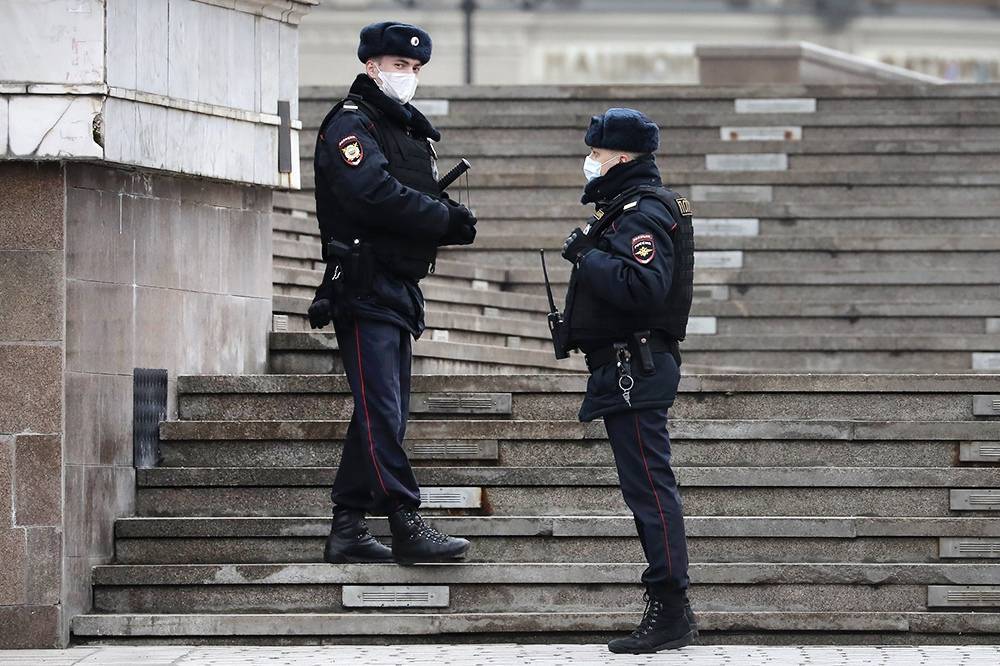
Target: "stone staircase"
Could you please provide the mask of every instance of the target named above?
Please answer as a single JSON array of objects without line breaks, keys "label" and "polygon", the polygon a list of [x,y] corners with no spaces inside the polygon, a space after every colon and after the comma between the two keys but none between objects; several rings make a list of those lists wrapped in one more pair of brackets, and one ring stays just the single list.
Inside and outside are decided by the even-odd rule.
[{"label": "stone staircase", "polygon": [[[474,543],[463,564],[412,567],[321,564],[323,540],[329,529],[329,492],[352,404],[331,333],[310,331],[303,315],[321,274],[311,191],[276,196],[274,329],[268,376],[178,378],[178,418],[161,426],[160,467],[137,471],[136,516],[117,521],[115,563],[94,569],[94,611],[73,620],[77,642],[250,642],[597,641],[633,626],[641,610],[641,551],[619,490],[603,426],[575,420],[585,384],[580,358],[557,364],[550,353],[536,249],[553,250],[550,270],[561,294],[568,275],[556,253],[567,231],[580,223],[581,136],[590,114],[615,104],[643,107],[664,127],[662,166],[674,187],[694,199],[699,249],[695,308],[671,430],[690,537],[692,600],[710,643],[997,643],[1000,633],[1000,377],[1000,260],[997,88],[952,86],[936,88],[833,88],[737,90],[611,88],[430,90],[447,139],[440,151],[445,168],[462,155],[473,161],[471,201],[482,217],[476,246],[444,252],[435,274],[424,281],[429,331],[417,344],[408,446],[433,523]],[[316,125],[337,93],[305,89],[301,113],[307,127]],[[306,131],[301,154],[311,155],[312,132]],[[376,518],[373,530],[387,537],[387,524]]]},{"label": "stone staircase", "polygon": [[[611,454],[601,426],[575,421],[584,381],[574,376],[422,376],[415,379],[409,447],[434,524],[474,541],[468,563],[413,567],[318,564],[329,523],[329,492],[351,403],[342,376],[277,376],[187,377],[178,382],[180,420],[162,425],[162,466],[137,472],[137,516],[117,522],[115,563],[94,570],[94,612],[74,620],[76,640],[316,641],[385,640],[593,640],[631,625],[640,610],[641,553],[618,489]],[[997,486],[999,396],[979,393],[996,389],[998,377],[933,375],[709,375],[685,377],[671,427],[690,534],[694,602],[712,642],[995,642],[999,635],[1000,492]],[[385,521],[374,520],[376,533],[387,535]]]},{"label": "stone staircase", "polygon": [[[558,250],[564,236],[585,218],[585,209],[577,204],[582,186],[582,135],[590,116],[612,104],[633,105],[648,112],[664,129],[659,161],[666,181],[693,201],[698,249],[695,318],[684,356],[689,368],[702,371],[947,372],[1000,370],[1000,172],[1000,88],[983,86],[877,87],[760,89],[636,88],[430,90],[424,94],[447,99],[447,113],[432,117],[445,133],[439,152],[444,169],[463,156],[473,161],[471,200],[482,220],[476,245],[442,252],[442,259],[472,264],[459,272],[443,264],[434,282],[535,296],[535,303],[492,303],[486,294],[470,301],[467,292],[437,292],[429,308],[533,320],[535,334],[509,334],[502,363],[518,358],[515,368],[550,366],[530,352],[545,348],[544,303],[537,249]],[[293,274],[277,269],[276,293],[308,297],[317,280],[315,222],[302,218],[313,211],[309,164],[303,163],[304,191],[277,197],[277,205],[289,214],[277,219],[276,266],[298,268]],[[431,325],[446,349],[468,344],[494,346],[505,339],[482,337],[493,322],[436,320]],[[303,123],[316,126],[338,93],[305,89],[302,101]],[[568,265],[554,254],[550,268],[560,298],[568,276]],[[477,371],[457,354],[434,362],[440,370]],[[300,319],[307,303],[281,298],[275,310]],[[302,155],[312,155],[314,132],[304,132]],[[428,111],[445,111],[442,101],[424,102]]]}]

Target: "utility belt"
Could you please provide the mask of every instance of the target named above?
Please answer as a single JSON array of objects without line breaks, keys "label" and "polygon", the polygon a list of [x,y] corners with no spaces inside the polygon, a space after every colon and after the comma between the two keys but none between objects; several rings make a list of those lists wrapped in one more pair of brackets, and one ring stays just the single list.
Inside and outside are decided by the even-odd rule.
[{"label": "utility belt", "polygon": [[672,355],[679,366],[681,362],[678,341],[656,331],[651,332],[647,330],[636,332],[630,335],[627,341],[615,343],[606,347],[600,347],[586,354],[585,358],[588,370],[592,372],[605,365],[622,361],[622,357],[627,357],[626,361],[637,361],[643,375],[651,375],[655,373],[655,366],[653,362],[652,354],[657,353],[668,352]]}]

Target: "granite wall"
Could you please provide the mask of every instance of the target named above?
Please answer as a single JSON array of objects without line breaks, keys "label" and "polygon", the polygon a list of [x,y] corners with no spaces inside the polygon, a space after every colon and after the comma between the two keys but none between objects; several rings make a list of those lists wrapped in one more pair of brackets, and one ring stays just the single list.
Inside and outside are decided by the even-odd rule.
[{"label": "granite wall", "polygon": [[54,646],[60,642],[60,618],[63,530],[62,462],[65,281],[64,276],[64,190],[62,168],[57,164],[0,164],[0,646]]},{"label": "granite wall", "polygon": [[178,374],[217,373],[258,373],[264,371],[271,306],[271,191],[265,188],[76,163],[35,165],[0,162],[0,507],[9,507],[0,519],[0,647],[57,645],[66,641],[69,618],[90,608],[90,567],[113,559],[113,519],[133,512],[135,475],[132,463],[132,373],[134,368],[166,368],[172,385]]}]

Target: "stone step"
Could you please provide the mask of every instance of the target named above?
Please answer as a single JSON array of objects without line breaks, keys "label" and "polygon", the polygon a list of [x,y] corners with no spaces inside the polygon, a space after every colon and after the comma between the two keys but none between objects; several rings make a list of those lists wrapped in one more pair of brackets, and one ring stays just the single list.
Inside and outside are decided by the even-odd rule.
[{"label": "stone step", "polygon": [[[71,630],[76,640],[105,643],[123,640],[188,638],[204,641],[214,638],[226,640],[281,637],[286,642],[302,641],[312,644],[320,637],[338,636],[342,642],[357,637],[376,637],[380,643],[396,640],[411,643],[423,640],[453,641],[457,635],[499,636],[505,641],[528,640],[541,632],[553,639],[564,636],[567,642],[583,640],[593,642],[603,632],[625,632],[633,630],[642,613],[629,610],[582,612],[418,613],[404,611],[393,613],[264,613],[98,614],[85,614],[74,617]],[[998,640],[1000,613],[894,612],[828,612],[706,611],[696,602],[701,643],[734,642],[809,644],[818,640],[825,644],[874,642],[880,644],[917,642],[922,645],[948,640],[952,633],[965,645]]]},{"label": "stone step", "polygon": [[[995,138],[982,140],[939,140],[917,137],[902,140],[848,138],[842,136],[834,140],[824,137],[816,141],[811,128],[749,124],[730,124],[702,134],[701,140],[669,134],[655,155],[666,164],[676,167],[673,161],[677,157],[728,154],[785,153],[792,155],[931,155],[942,154],[965,155],[987,155],[1000,153],[1000,143]],[[487,126],[448,130],[435,148],[441,161],[456,160],[463,156],[470,158],[575,157],[586,154],[586,147],[582,140],[586,125],[581,128],[576,127],[542,130],[527,128],[519,129],[513,136],[508,130],[503,140],[498,140],[499,131]],[[301,161],[311,166],[319,128],[311,128],[302,132],[299,137]],[[775,140],[731,140],[731,136],[759,134],[763,132],[775,133],[779,138]],[[801,135],[801,139],[785,140],[782,129],[790,134]]]},{"label": "stone step", "polygon": [[[687,516],[685,522],[691,562],[935,562],[963,546],[981,562],[1000,557],[1000,528],[990,519],[737,518]],[[331,526],[328,518],[179,518],[175,519],[131,518],[116,521],[116,564],[292,563],[321,561],[324,543]],[[629,517],[437,517],[428,521],[440,530],[473,540],[468,562],[583,562],[642,561],[642,552]],[[373,532],[385,542],[392,543],[386,520],[372,517],[369,522]],[[973,561],[968,555],[961,562]]]},{"label": "stone step", "polygon": [[[636,582],[646,564],[500,564],[474,563],[426,566],[289,564],[198,565],[110,565],[94,567],[94,611],[108,613],[249,612],[275,607],[287,612],[325,612],[351,609],[357,613],[374,612],[389,605],[406,606],[409,612],[445,608],[450,612],[480,612],[549,610],[582,611],[613,607],[631,611],[642,610]],[[699,607],[707,611],[744,611],[749,598],[757,610],[782,611],[929,611],[928,586],[986,586],[998,579],[1000,564],[864,564],[840,563],[780,564],[768,563],[699,563],[690,567],[692,587],[698,591]],[[395,598],[393,592],[408,594]]]},{"label": "stone step", "polygon": [[[677,466],[678,483],[684,487],[723,487],[767,488],[788,487],[847,488],[976,488],[991,486],[997,482],[997,470],[993,468],[928,468],[908,467],[898,468],[774,467],[738,468]],[[461,487],[598,487],[618,485],[617,471],[612,467],[419,467],[415,473],[422,485]],[[333,481],[338,469],[329,467],[251,468],[220,467],[216,468],[153,468],[136,470],[136,483],[139,490],[150,488],[228,488],[329,486]]]},{"label": "stone step", "polygon": [[[897,390],[873,388],[880,385],[889,387],[893,382],[869,375],[854,391],[846,391],[839,385],[824,387],[819,377],[804,393],[801,386],[763,391],[755,388],[752,378],[735,377],[723,387],[716,379],[711,390],[701,386],[699,376],[685,376],[670,415],[682,419],[749,419],[766,413],[768,418],[781,419],[901,420],[934,421],[1000,417],[1000,412],[978,407],[1000,397],[997,393],[918,392],[898,385]],[[202,384],[197,377],[183,377],[178,386],[178,410],[180,419],[218,421],[348,419],[354,402],[343,376],[244,376],[237,382],[227,382],[224,376]],[[423,377],[415,377],[410,409],[412,417],[437,419],[450,416],[525,420],[574,419],[585,391],[585,377],[572,377],[558,390],[509,390],[483,391],[450,389],[449,384],[457,387],[459,378],[449,377],[440,390],[422,390]],[[994,392],[1000,390],[1000,381],[987,382]]]},{"label": "stone step", "polygon": [[[910,248],[924,243],[923,236],[947,236],[949,242],[965,236],[990,237],[995,235],[999,218],[967,219],[883,219],[876,221],[849,218],[813,219],[765,219],[745,217],[725,218],[705,218],[699,212],[693,224],[700,248],[706,243],[722,243],[744,237],[770,238],[776,236],[805,244],[829,242],[824,240],[836,238],[838,242],[848,244],[859,242],[851,239],[861,237],[877,239],[892,238],[901,244],[913,243]],[[563,237],[581,221],[579,213],[575,218],[557,219],[499,219],[481,220],[477,242],[482,242],[486,237],[499,235],[556,238]],[[319,243],[318,228],[315,218],[275,213],[273,219],[276,239]]]},{"label": "stone step", "polygon": [[[691,515],[768,516],[838,516],[847,515],[947,517],[957,514],[988,517],[1000,507],[1000,493],[988,487],[996,482],[995,468],[763,468],[677,467],[686,509]],[[337,471],[333,468],[167,468],[138,471],[136,515],[156,517],[223,516],[328,516],[330,511],[329,488]],[[470,513],[480,515],[626,515],[614,468],[582,467],[544,468],[504,468],[482,467],[450,468],[416,467],[427,513]]]},{"label": "stone step", "polygon": [[[826,219],[843,217],[844,212],[843,202],[814,204],[809,202],[797,203],[772,202],[773,192],[770,188],[753,186],[710,186],[713,190],[703,193],[705,201],[693,197],[699,217],[799,219],[821,218]],[[944,207],[933,207],[914,201],[888,205],[877,202],[852,204],[852,211],[859,219],[868,218],[873,225],[881,218],[898,219],[904,217],[919,219],[933,219],[945,225],[950,218],[968,219],[975,218],[996,219],[996,204],[969,200]],[[481,220],[565,219],[578,226],[586,208],[578,204],[579,191],[567,191],[562,203],[510,206],[511,199],[499,204],[474,201],[474,207]],[[315,200],[310,192],[274,192],[274,207],[280,211],[299,211],[308,214],[315,214]]]},{"label": "stone step", "polygon": [[[913,466],[948,467],[957,462],[987,464],[1000,462],[998,447],[988,441],[959,442],[917,438],[885,441],[846,441],[803,438],[796,440],[753,439],[747,440],[677,438],[672,432],[671,442],[674,464],[678,466],[777,467],[784,465],[799,467],[906,467]],[[518,467],[536,465],[540,459],[551,465],[570,466],[613,466],[614,462],[610,446],[604,438],[579,441],[526,439],[458,439],[413,437],[406,440],[404,446],[414,466],[458,465]],[[336,467],[341,461],[342,440],[300,439],[287,437],[270,440],[204,439],[163,441],[159,444],[160,466],[167,467],[294,467],[307,466]]]},{"label": "stone step", "polygon": [[[422,338],[413,343],[413,372],[419,374],[444,374],[483,373],[516,374],[527,372],[586,372],[583,357],[561,362],[556,360],[552,352],[541,349],[496,346],[445,341]],[[279,374],[320,374],[343,373],[343,367],[337,353],[337,342],[333,333],[310,332],[292,332],[288,333],[272,333],[270,337],[269,370]]]},{"label": "stone step", "polygon": [[[993,441],[996,434],[996,424],[991,421],[942,421],[916,422],[911,420],[895,421],[746,419],[674,419],[670,427],[672,436],[681,439],[715,440],[722,439],[744,440],[765,439],[788,440],[859,440],[882,441],[906,440],[923,441]],[[549,440],[572,441],[606,438],[602,423],[548,420],[535,421],[499,420],[418,420],[411,423],[407,433],[411,439],[456,440],[474,439]],[[318,421],[170,421],[160,424],[161,440],[341,440],[346,434],[346,421]],[[900,375],[901,382],[910,379],[909,375]],[[566,377],[556,375],[552,378],[561,381]]]}]

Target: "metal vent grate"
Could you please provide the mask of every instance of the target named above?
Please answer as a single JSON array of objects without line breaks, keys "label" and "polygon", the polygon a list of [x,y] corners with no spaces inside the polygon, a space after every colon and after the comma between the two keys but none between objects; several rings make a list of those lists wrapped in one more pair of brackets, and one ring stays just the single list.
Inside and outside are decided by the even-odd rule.
[{"label": "metal vent grate", "polygon": [[941,538],[939,545],[939,555],[943,558],[1000,558],[1000,539],[994,538]]},{"label": "metal vent grate", "polygon": [[952,510],[1000,510],[1000,490],[951,490],[951,506]]},{"label": "metal vent grate", "polygon": [[412,607],[448,607],[450,603],[450,591],[448,586],[385,586],[344,585],[342,591],[342,602],[344,607],[351,608],[367,607],[372,608]]},{"label": "metal vent grate", "polygon": [[1000,461],[1000,442],[967,442],[960,445],[960,461],[967,462],[996,462]]},{"label": "metal vent grate", "polygon": [[498,442],[494,440],[464,440],[444,441],[427,440],[407,443],[408,455],[413,459],[498,459]]},{"label": "metal vent grate", "polygon": [[973,416],[993,416],[1000,415],[1000,395],[973,395]]},{"label": "metal vent grate", "polygon": [[510,393],[434,393],[430,394],[414,394],[411,398],[411,413],[456,414],[494,414],[509,415],[512,410],[512,397]]},{"label": "metal vent grate", "polygon": [[422,487],[421,492],[421,504],[427,508],[480,508],[482,503],[482,490],[478,487]]}]

